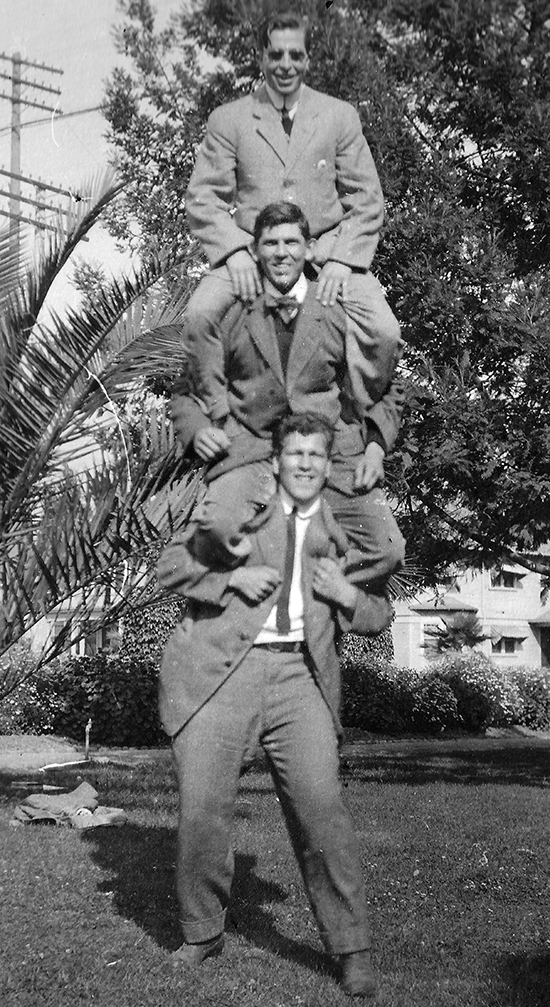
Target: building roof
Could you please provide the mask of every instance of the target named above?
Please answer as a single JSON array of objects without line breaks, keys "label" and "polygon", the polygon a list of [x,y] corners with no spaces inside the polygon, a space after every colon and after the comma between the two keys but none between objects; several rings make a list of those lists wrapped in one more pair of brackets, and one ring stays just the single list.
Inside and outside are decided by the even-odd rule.
[{"label": "building roof", "polygon": [[412,611],[421,612],[429,612],[439,614],[463,612],[469,612],[473,613],[478,611],[477,607],[465,602],[456,595],[449,593],[445,595],[436,597],[424,602],[419,602],[409,606]]},{"label": "building roof", "polygon": [[509,638],[524,639],[529,636],[529,630],[526,625],[522,626],[515,624],[510,624],[505,622],[498,625],[491,625],[491,639],[496,641],[505,637]]},{"label": "building roof", "polygon": [[537,616],[528,619],[528,622],[532,624],[544,626],[550,626],[550,608],[544,608]]}]

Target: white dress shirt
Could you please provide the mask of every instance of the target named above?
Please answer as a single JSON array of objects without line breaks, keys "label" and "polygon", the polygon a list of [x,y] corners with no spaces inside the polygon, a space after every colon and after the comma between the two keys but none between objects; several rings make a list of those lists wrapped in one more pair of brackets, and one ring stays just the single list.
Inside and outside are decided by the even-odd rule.
[{"label": "white dress shirt", "polygon": [[[301,582],[302,566],[302,551],[307,528],[312,517],[319,509],[322,503],[319,496],[308,509],[296,512],[296,537],[293,570],[289,601],[290,633],[282,635],[278,633],[276,624],[277,606],[274,605],[263,627],[254,644],[279,642],[283,641],[296,642],[304,640],[304,608]],[[285,516],[289,517],[295,503],[281,486],[279,492]]]}]

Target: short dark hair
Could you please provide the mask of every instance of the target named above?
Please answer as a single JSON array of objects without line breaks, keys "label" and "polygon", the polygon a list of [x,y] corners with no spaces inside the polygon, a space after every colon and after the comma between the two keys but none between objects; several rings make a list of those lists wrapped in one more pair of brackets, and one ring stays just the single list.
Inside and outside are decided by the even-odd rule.
[{"label": "short dark hair", "polygon": [[294,203],[281,201],[268,204],[259,212],[255,220],[253,234],[254,242],[257,246],[264,231],[283,224],[297,224],[304,239],[309,242],[311,235],[308,220],[299,206]]},{"label": "short dark hair", "polygon": [[265,18],[261,23],[258,34],[258,44],[260,52],[269,47],[270,37],[271,33],[275,30],[300,30],[304,32],[304,41],[306,53],[309,53],[311,41],[311,30],[308,18],[297,11],[290,11],[282,13],[273,14]]},{"label": "short dark hair", "polygon": [[330,458],[334,440],[334,427],[323,415],[313,412],[303,412],[289,415],[281,420],[276,427],[273,434],[273,454],[278,457],[282,452],[285,440],[293,433],[308,436],[319,433],[324,437],[327,451]]}]

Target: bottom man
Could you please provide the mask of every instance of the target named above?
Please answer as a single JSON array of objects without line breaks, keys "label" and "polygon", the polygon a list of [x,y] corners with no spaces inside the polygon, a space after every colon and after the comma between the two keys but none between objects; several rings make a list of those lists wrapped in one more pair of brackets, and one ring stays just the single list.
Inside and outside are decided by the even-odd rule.
[{"label": "bottom man", "polygon": [[340,677],[336,641],[339,630],[362,634],[377,633],[389,625],[391,610],[386,598],[351,585],[344,574],[347,540],[320,494],[329,472],[332,429],[323,418],[307,413],[285,419],[275,436],[273,466],[279,487],[251,534],[251,552],[235,570],[223,570],[201,547],[201,529],[192,525],[165,549],[158,564],[161,584],[189,599],[189,611],[167,644],[160,677],[160,712],[164,728],[172,738],[180,801],[177,880],[184,943],[174,957],[184,965],[193,966],[222,951],[224,923],[233,873],[231,834],[234,806],[242,767],[259,742],[264,749],[311,904],[327,951],[341,960],[343,987],[352,996],[369,997],[375,994],[366,906],[359,854],[351,820],[343,802],[338,767]]}]

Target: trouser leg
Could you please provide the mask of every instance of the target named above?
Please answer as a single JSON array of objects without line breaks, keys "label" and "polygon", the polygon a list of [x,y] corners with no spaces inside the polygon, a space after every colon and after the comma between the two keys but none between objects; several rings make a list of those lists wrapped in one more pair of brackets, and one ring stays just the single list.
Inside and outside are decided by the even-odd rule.
[{"label": "trouser leg", "polygon": [[292,842],[324,944],[329,952],[335,955],[350,953],[371,946],[367,910],[358,846],[350,816],[344,804],[338,770],[337,736],[332,716],[302,656],[291,654],[270,654],[265,657],[264,671],[267,687],[264,703],[264,731],[260,739],[271,765],[275,784]]},{"label": "trouser leg", "polygon": [[368,408],[384,394],[393,377],[396,365],[402,355],[403,345],[399,325],[386,300],[382,286],[373,274],[369,271],[365,273],[353,272],[348,279],[346,296],[343,305],[348,321],[346,340],[346,350],[350,380],[355,397]]},{"label": "trouser leg", "polygon": [[228,269],[224,266],[210,271],[203,276],[188,302],[185,312],[186,329],[193,335],[200,333],[204,330],[206,334],[211,334],[214,324],[220,320],[231,305],[235,301],[235,297]]},{"label": "trouser leg", "polygon": [[370,587],[383,586],[388,577],[402,567],[405,556],[405,542],[387,500],[384,490],[378,486],[365,493],[354,493],[352,489],[355,459],[346,459],[343,464],[334,459],[330,482],[325,488],[324,494],[337,520],[346,533],[352,547],[347,557],[346,576],[353,582],[367,582]]},{"label": "trouser leg", "polygon": [[179,790],[179,817],[176,874],[180,917],[184,940],[191,943],[209,940],[223,931],[233,875],[234,859],[232,843],[233,816],[241,766],[255,746],[253,742],[258,730],[255,715],[258,683],[251,671],[251,661],[243,668],[244,662],[195,715],[173,741],[173,750]]},{"label": "trouser leg", "polygon": [[267,461],[248,464],[220,475],[209,484],[205,495],[193,516],[200,532],[200,547],[207,555],[209,551],[220,561],[230,564],[249,554],[250,543],[247,537],[247,529],[260,509],[264,508],[275,491],[276,485],[271,464]]}]

